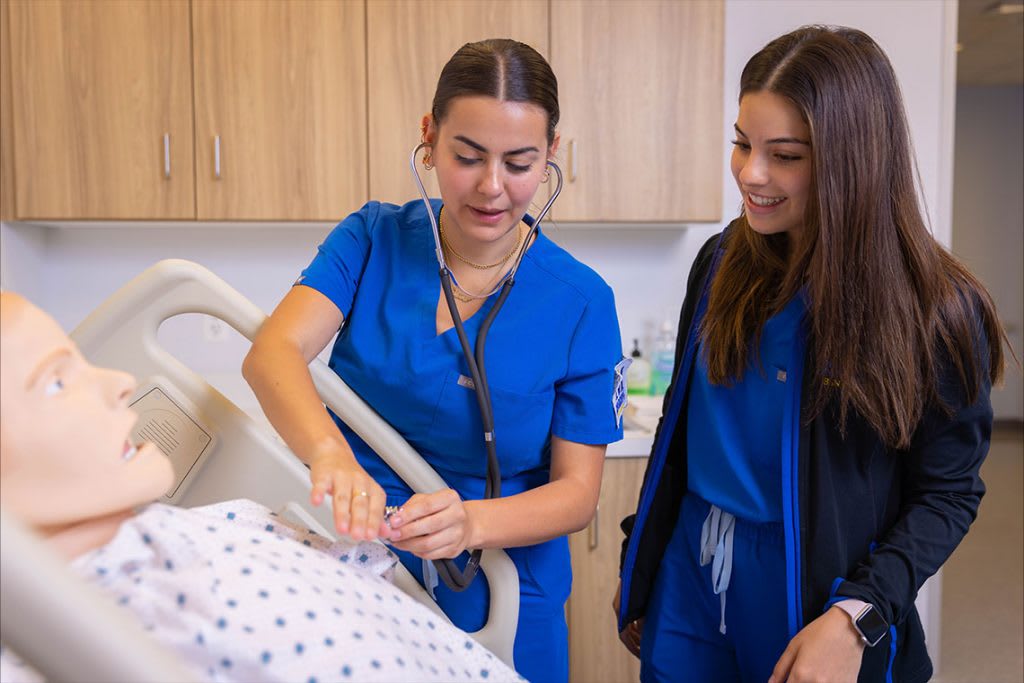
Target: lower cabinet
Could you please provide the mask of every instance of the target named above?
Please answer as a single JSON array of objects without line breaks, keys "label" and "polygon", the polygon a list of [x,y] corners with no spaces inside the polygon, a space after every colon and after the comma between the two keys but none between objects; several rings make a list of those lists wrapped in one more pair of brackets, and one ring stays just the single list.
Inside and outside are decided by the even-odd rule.
[{"label": "lower cabinet", "polygon": [[639,662],[619,641],[614,614],[611,605],[617,585],[622,534],[619,528],[620,520],[635,510],[647,462],[647,457],[606,458],[598,510],[590,527],[570,536],[573,574],[573,588],[567,608],[570,648],[570,683],[626,683],[639,680]]}]

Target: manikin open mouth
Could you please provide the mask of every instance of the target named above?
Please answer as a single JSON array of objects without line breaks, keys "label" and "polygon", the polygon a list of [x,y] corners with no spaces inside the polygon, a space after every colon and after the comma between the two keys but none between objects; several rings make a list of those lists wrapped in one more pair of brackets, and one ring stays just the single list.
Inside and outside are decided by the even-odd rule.
[{"label": "manikin open mouth", "polygon": [[127,461],[131,460],[137,453],[139,449],[139,447],[130,443],[127,439],[124,444],[122,455],[122,460]]}]

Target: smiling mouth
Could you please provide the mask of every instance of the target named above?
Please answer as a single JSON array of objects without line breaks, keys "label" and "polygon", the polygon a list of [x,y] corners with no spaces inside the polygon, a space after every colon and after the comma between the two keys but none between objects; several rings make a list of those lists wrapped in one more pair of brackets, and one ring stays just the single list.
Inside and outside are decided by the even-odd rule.
[{"label": "smiling mouth", "polygon": [[785,197],[767,197],[747,192],[747,196],[751,203],[756,206],[765,207],[769,207],[777,205],[785,200]]}]

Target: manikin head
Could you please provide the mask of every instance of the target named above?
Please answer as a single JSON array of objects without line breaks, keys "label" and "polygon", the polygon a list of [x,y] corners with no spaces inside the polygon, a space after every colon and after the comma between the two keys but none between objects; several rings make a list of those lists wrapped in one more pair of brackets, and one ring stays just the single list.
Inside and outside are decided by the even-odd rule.
[{"label": "manikin head", "polygon": [[153,501],[173,484],[171,463],[153,444],[130,444],[130,432],[138,416],[127,406],[136,382],[123,372],[91,366],[53,319],[19,295],[3,291],[0,295],[0,502],[6,512],[12,513],[40,533],[48,535],[87,521],[129,511],[135,506]]}]

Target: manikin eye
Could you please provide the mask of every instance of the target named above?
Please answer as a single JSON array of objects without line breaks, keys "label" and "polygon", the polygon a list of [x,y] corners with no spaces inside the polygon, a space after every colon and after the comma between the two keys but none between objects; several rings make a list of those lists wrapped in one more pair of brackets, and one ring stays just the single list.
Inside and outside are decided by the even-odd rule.
[{"label": "manikin eye", "polygon": [[46,396],[52,396],[64,390],[64,384],[62,379],[58,378],[53,378],[45,387],[44,391]]}]

